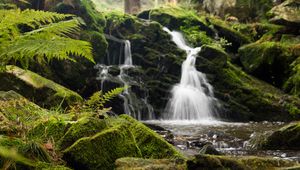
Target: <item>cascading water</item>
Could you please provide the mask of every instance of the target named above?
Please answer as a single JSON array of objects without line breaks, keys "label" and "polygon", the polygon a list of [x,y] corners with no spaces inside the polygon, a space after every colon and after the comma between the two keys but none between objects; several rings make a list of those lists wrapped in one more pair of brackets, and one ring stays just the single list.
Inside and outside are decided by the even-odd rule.
[{"label": "cascading water", "polygon": [[181,33],[175,31],[171,31],[167,28],[164,28],[164,32],[165,31],[171,35],[174,42],[179,48],[186,51],[187,55],[186,60],[182,64],[182,70],[180,83],[175,85],[171,90],[172,96],[168,103],[168,105],[166,109],[167,113],[165,118],[172,120],[194,120],[213,119],[214,112],[213,105],[216,100],[214,97],[213,88],[208,82],[205,75],[201,72],[197,71],[195,66],[197,54],[201,51],[201,47],[193,48],[189,47],[186,43]]},{"label": "cascading water", "polygon": [[[94,68],[99,69],[98,77],[97,80],[101,80],[101,89],[104,89],[105,83],[107,81],[112,81],[118,84],[122,84],[125,88],[124,92],[120,96],[124,101],[123,105],[125,113],[139,120],[146,119],[153,119],[153,110],[152,106],[148,102],[148,92],[146,91],[143,97],[138,97],[132,90],[130,86],[134,85],[137,86],[141,86],[141,83],[136,80],[128,74],[133,70],[138,69],[138,67],[133,65],[132,55],[131,50],[131,44],[129,40],[122,40],[110,35],[105,35],[107,39],[121,44],[121,48],[119,56],[115,57],[112,57],[108,55],[106,63],[110,65],[108,66],[104,64],[99,64]],[[116,76],[111,75],[109,70],[116,66],[117,66],[119,70],[119,74]]]}]

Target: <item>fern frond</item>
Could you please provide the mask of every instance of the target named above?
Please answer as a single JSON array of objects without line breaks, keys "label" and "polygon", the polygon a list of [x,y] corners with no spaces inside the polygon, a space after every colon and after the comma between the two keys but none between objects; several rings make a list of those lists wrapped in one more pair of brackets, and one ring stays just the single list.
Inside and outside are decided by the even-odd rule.
[{"label": "fern frond", "polygon": [[40,28],[26,33],[26,35],[31,35],[36,33],[45,32],[58,35],[67,37],[69,35],[73,33],[79,32],[80,30],[80,24],[77,18],[75,18],[70,20],[64,21],[63,21],[56,23],[52,23],[48,25],[44,26],[43,26]]},{"label": "fern frond", "polygon": [[31,36],[21,36],[3,49],[1,56],[0,54],[1,59],[2,57],[19,61],[24,60],[28,61],[33,60],[37,60],[41,62],[45,60],[49,61],[55,58],[59,60],[66,60],[64,59],[75,61],[69,56],[73,55],[82,56],[93,62],[94,62],[91,50],[91,46],[89,42],[63,37],[61,37],[54,35],[51,36],[47,33],[38,33]]},{"label": "fern frond", "polygon": [[[0,10],[0,65],[4,65],[11,60],[20,61],[25,67],[30,60],[36,60],[40,62],[47,61],[54,59],[63,60],[65,59],[75,61],[75,60],[69,56],[82,56],[93,62],[92,50],[91,45],[89,42],[69,38],[69,36],[73,35],[80,31],[80,27],[82,23],[79,18],[75,18],[68,20],[64,20],[74,15],[59,14],[51,12],[37,11],[29,9],[22,11],[19,9],[14,9],[12,10]],[[33,31],[22,32],[19,28],[20,25],[25,25],[31,27]]]},{"label": "fern frond", "polygon": [[[120,88],[116,88],[109,91],[103,95],[104,102],[109,102],[111,100],[123,92],[127,87],[118,87]],[[102,103],[104,104],[106,103]]]}]

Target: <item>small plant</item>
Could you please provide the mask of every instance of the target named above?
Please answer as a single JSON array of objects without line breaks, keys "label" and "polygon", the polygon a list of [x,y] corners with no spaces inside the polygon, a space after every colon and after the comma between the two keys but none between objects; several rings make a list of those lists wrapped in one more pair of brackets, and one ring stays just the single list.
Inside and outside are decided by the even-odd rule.
[{"label": "small plant", "polygon": [[123,92],[127,87],[120,87],[111,90],[105,93],[104,94],[101,90],[97,92],[96,92],[91,96],[90,96],[88,100],[87,100],[83,103],[72,106],[69,112],[77,113],[88,112],[92,112],[97,114],[98,115],[102,115],[110,111],[112,109],[110,108],[105,108],[105,104],[113,99]]}]

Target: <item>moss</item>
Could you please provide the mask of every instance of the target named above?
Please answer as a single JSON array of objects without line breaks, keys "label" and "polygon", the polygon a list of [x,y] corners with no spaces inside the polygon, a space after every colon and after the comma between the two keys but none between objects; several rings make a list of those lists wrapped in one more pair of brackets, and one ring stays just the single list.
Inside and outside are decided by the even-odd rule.
[{"label": "moss", "polygon": [[38,162],[35,168],[37,170],[72,170],[71,168],[61,165],[56,165],[49,163],[42,162]]},{"label": "moss", "polygon": [[235,30],[229,25],[225,22],[217,18],[213,17],[209,17],[209,19],[208,19],[211,25],[218,31],[218,35],[221,37],[222,37],[232,44],[228,47],[229,51],[236,52],[240,46],[247,44],[251,42],[251,38],[248,37],[248,36],[241,33]]},{"label": "moss", "polygon": [[[40,118],[41,116],[46,114],[47,112],[46,110],[41,108],[35,104],[29,101],[25,98],[19,94],[13,91],[10,91],[6,92],[0,91],[0,112],[2,115],[1,127],[4,129],[4,126],[9,126],[11,125],[17,127],[16,123],[18,123],[22,122],[23,124],[28,125]],[[9,121],[13,122],[16,124],[11,124]]]},{"label": "moss", "polygon": [[170,144],[166,141],[160,136],[156,133],[151,130],[141,123],[140,123],[134,119],[127,115],[122,115],[119,117],[130,122],[130,124],[129,128],[133,135],[137,143],[137,145],[141,151],[143,158],[159,159],[166,158],[183,158],[182,154],[178,151]]},{"label": "moss", "polygon": [[54,118],[50,118],[49,120],[42,120],[36,123],[36,124],[28,133],[27,137],[28,137],[31,139],[42,140],[42,142],[46,142],[49,140],[54,140],[55,142],[59,140],[62,136],[63,137],[66,132],[70,126],[68,122]]},{"label": "moss", "polygon": [[293,46],[288,45],[283,43],[273,42],[264,42],[260,43],[255,43],[244,46],[239,49],[240,60],[247,72],[249,72],[270,83],[278,87],[282,87],[286,79],[289,75],[290,64],[294,61],[296,57],[293,51]]},{"label": "moss", "polygon": [[97,119],[99,118],[89,117],[83,117],[75,123],[74,122],[65,134],[59,141],[58,144],[59,142],[60,149],[65,149],[69,146],[70,146],[79,139],[83,137],[87,137],[92,136],[106,128],[107,128],[108,124],[105,120]]},{"label": "moss", "polygon": [[204,155],[196,155],[194,159],[190,160],[187,161],[188,170],[189,169],[201,169],[199,168],[206,169],[228,169],[243,170],[247,168],[239,161],[225,157],[218,156]]},{"label": "moss", "polygon": [[184,160],[178,159],[174,160],[166,159],[150,159],[132,158],[127,157],[125,158],[121,158],[116,160],[116,170],[138,169],[152,169],[171,170],[182,170],[186,169],[185,162]]},{"label": "moss", "polygon": [[299,142],[300,144],[300,123],[298,122],[294,122],[296,123],[292,123],[276,131],[269,136],[267,138],[265,142],[262,147],[268,149],[300,149]]},{"label": "moss", "polygon": [[188,169],[195,169],[199,168],[206,169],[238,169],[242,170],[255,169],[270,169],[284,167],[288,167],[297,165],[297,163],[292,161],[270,158],[264,158],[251,156],[235,157],[222,156],[204,155],[196,155],[194,159],[190,160],[188,160],[187,165],[188,165]]},{"label": "moss", "polygon": [[65,105],[69,105],[82,101],[81,96],[75,92],[64,87],[35,73],[28,70],[24,70],[16,66],[6,66],[6,72],[1,74],[1,81],[0,90],[15,90],[29,99],[33,100],[41,105],[44,105],[50,107],[58,106],[62,103]]},{"label": "moss", "polygon": [[104,56],[105,56],[108,45],[108,44],[104,36],[105,35],[96,31],[82,31],[80,37],[80,39],[90,42],[92,45],[93,51],[93,55],[95,62],[100,62],[101,58]]},{"label": "moss", "polygon": [[63,158],[67,161],[70,166],[75,167],[81,169],[111,169],[114,167],[114,163],[116,159],[127,156],[137,157],[141,157],[141,153],[137,146],[133,137],[131,133],[127,128],[122,125],[120,125],[108,129],[101,132],[91,137],[82,138],[74,143],[74,144],[65,150]]}]

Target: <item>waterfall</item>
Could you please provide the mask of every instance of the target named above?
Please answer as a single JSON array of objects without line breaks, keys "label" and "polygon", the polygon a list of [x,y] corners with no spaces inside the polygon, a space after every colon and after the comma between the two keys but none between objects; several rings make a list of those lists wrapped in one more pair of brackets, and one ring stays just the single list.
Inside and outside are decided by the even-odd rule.
[{"label": "waterfall", "polygon": [[166,110],[166,119],[177,120],[190,120],[213,119],[213,113],[214,115],[213,105],[216,100],[214,97],[213,88],[208,82],[206,78],[206,75],[196,70],[196,66],[195,68],[197,54],[201,51],[201,47],[193,48],[188,46],[185,41],[182,34],[178,32],[174,31],[170,31],[168,28],[164,28],[164,31],[171,35],[172,39],[177,46],[181,49],[185,51],[187,55],[186,60],[182,64],[181,78],[180,82],[173,87],[171,92],[172,94],[171,98],[168,103]]},{"label": "waterfall", "polygon": [[[110,66],[103,64],[98,64],[95,68],[99,70],[97,79],[101,81],[101,89],[104,89],[105,82],[109,80],[114,82],[118,84],[122,84],[125,88],[126,87],[122,94],[118,95],[123,99],[123,106],[125,114],[127,114],[139,120],[146,119],[154,119],[153,112],[153,108],[148,102],[148,92],[146,91],[142,97],[137,97],[141,94],[137,95],[133,92],[131,86],[133,85],[141,87],[141,83],[137,80],[129,75],[130,71],[137,69],[139,69],[138,66],[133,65],[133,62],[131,48],[131,44],[129,40],[122,40],[110,35],[105,35],[106,39],[116,42],[120,44],[120,53],[116,58],[108,55],[106,63]],[[110,74],[110,69],[115,66],[119,69],[119,75],[114,76]]]}]

